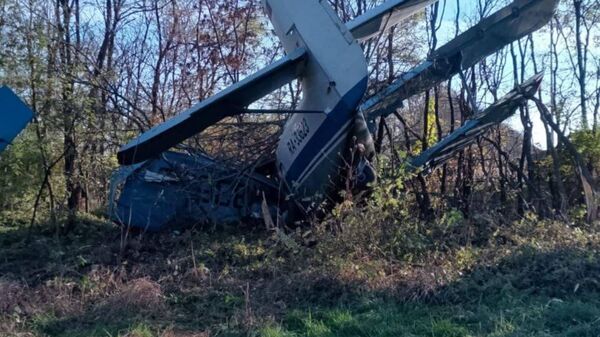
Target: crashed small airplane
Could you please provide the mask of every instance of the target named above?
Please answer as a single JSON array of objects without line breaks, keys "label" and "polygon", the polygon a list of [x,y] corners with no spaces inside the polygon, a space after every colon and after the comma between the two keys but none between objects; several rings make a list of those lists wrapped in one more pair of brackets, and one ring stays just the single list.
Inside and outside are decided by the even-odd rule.
[{"label": "crashed small airplane", "polygon": [[[111,190],[111,217],[125,226],[148,231],[158,231],[173,225],[210,222],[234,222],[249,218],[261,218],[265,212],[283,209],[289,218],[310,214],[324,201],[338,199],[341,190],[345,190],[346,178],[352,176],[355,189],[364,189],[377,178],[372,162],[375,153],[371,127],[377,118],[389,116],[402,106],[403,100],[422,92],[473,66],[487,56],[544,26],[553,16],[560,0],[518,0],[483,20],[431,54],[425,61],[399,78],[387,88],[369,98],[365,97],[368,83],[368,65],[361,44],[383,33],[437,0],[390,0],[347,23],[342,22],[327,0],[263,0],[263,6],[286,52],[285,57],[214,96],[197,104],[170,120],[151,129],[121,148],[117,158],[122,166],[114,175]],[[288,111],[249,109],[251,104],[295,79],[301,82],[303,97],[300,107],[292,112],[284,127],[273,162],[275,174],[263,174],[259,169],[242,173],[230,169],[205,155],[167,151],[225,118],[247,113],[280,114]],[[431,169],[474,141],[487,130],[508,118],[540,88],[541,76],[536,76],[481,113],[425,152],[409,161],[409,165],[417,169]]]}]

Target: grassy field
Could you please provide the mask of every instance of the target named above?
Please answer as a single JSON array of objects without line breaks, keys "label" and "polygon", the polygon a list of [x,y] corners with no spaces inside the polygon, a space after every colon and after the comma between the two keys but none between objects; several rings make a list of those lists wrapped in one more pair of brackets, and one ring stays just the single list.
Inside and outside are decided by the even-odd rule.
[{"label": "grassy field", "polygon": [[469,221],[461,222],[459,240],[447,243],[440,235],[428,230],[422,231],[423,245],[408,248],[402,241],[401,253],[388,254],[389,246],[375,247],[348,239],[363,240],[356,233],[330,234],[326,231],[305,230],[289,235],[257,229],[223,229],[210,232],[200,229],[157,235],[130,235],[125,239],[117,227],[97,219],[85,218],[74,233],[56,239],[52,230],[35,229],[31,234],[23,227],[0,227],[0,336],[183,336],[258,336],[273,337],[296,336],[418,336],[441,337],[484,336],[600,336],[600,235],[597,228],[531,219],[495,227]]}]

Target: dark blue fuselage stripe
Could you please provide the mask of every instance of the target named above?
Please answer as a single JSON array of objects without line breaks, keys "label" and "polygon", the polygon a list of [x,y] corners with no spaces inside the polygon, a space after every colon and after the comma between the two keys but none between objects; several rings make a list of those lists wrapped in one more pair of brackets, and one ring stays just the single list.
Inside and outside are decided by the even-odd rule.
[{"label": "dark blue fuselage stripe", "polygon": [[354,112],[358,104],[364,95],[367,85],[367,78],[364,78],[344,96],[332,111],[328,114],[326,119],[308,142],[292,164],[286,175],[286,179],[288,183],[292,184],[306,171],[310,170],[313,166],[318,164],[321,160],[316,160],[309,166],[314,158],[319,155],[319,151],[323,150],[324,156],[330,148],[336,144],[336,141],[331,142],[328,148],[324,148],[334,135],[350,120],[354,117]]}]

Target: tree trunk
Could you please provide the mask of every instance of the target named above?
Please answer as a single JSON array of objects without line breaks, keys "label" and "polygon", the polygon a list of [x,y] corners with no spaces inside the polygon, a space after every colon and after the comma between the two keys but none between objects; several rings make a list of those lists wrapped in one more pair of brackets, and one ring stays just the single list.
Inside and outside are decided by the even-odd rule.
[{"label": "tree trunk", "polygon": [[553,120],[552,116],[547,108],[540,99],[534,97],[532,99],[536,104],[542,116],[558,136],[560,141],[562,142],[574,161],[575,167],[581,181],[586,202],[587,212],[587,222],[591,223],[597,220],[599,211],[598,207],[599,203],[598,197],[600,194],[594,184],[593,178],[587,167],[585,162],[576,148]]}]

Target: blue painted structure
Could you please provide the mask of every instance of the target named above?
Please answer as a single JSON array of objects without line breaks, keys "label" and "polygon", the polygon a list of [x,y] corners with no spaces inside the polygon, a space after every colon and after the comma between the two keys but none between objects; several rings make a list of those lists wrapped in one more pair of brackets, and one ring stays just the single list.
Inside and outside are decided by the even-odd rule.
[{"label": "blue painted structure", "polygon": [[33,119],[33,111],[9,88],[5,86],[0,87],[0,153],[5,150],[5,149],[28,124]]},{"label": "blue painted structure", "polygon": [[277,203],[278,185],[262,175],[254,173],[244,173],[217,162],[207,156],[200,154],[191,155],[173,152],[165,152],[158,158],[135,165],[123,167],[115,173],[111,182],[111,200],[116,201],[111,204],[110,217],[124,226],[150,232],[156,232],[168,227],[172,228],[181,225],[189,226],[196,224],[216,223],[221,224],[234,224],[251,219],[262,219],[262,207],[263,201],[273,205]]}]

